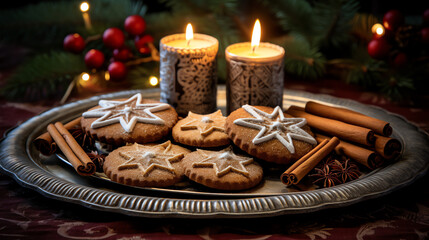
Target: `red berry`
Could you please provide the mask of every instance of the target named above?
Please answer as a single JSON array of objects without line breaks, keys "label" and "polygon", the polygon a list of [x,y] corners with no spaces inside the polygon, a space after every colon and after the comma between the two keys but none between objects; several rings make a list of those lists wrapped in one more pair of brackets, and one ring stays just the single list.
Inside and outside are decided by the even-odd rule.
[{"label": "red berry", "polygon": [[133,55],[130,49],[126,47],[121,47],[123,48],[115,49],[113,51],[113,57],[116,61],[120,61],[124,62],[130,59]]},{"label": "red berry", "polygon": [[65,37],[63,44],[65,50],[68,51],[75,53],[79,53],[83,51],[86,45],[84,39],[77,33],[73,33],[75,34],[70,34]]},{"label": "red berry", "polygon": [[85,63],[88,68],[98,68],[102,66],[104,62],[104,55],[101,51],[94,49],[92,49],[86,53],[85,58]]},{"label": "red berry", "polygon": [[429,9],[426,9],[423,14],[423,24],[425,25],[429,25]]},{"label": "red berry", "polygon": [[142,34],[145,30],[146,29],[146,25],[145,21],[142,16],[137,15],[133,15],[127,17],[124,23],[124,27],[127,32],[132,35],[138,35]]},{"label": "red berry", "polygon": [[380,39],[374,39],[369,42],[367,49],[370,56],[375,59],[381,59],[386,58],[390,50],[390,46],[388,42],[383,38],[378,38]]},{"label": "red berry", "polygon": [[125,37],[122,31],[118,28],[109,28],[105,30],[103,34],[103,43],[108,47],[113,49],[122,47],[124,43],[125,39]]},{"label": "red berry", "polygon": [[135,46],[138,51],[142,54],[148,54],[152,51],[151,50],[148,45],[148,43],[153,43],[154,40],[152,36],[150,35],[145,35],[143,36],[137,36],[135,39]]},{"label": "red berry", "polygon": [[429,27],[424,27],[426,28],[421,29],[420,34],[421,32],[421,39],[424,44],[429,44]]},{"label": "red berry", "polygon": [[395,56],[395,57],[393,61],[393,64],[394,66],[399,68],[405,66],[407,64],[408,60],[408,58],[406,54],[402,52],[401,52],[399,53]]},{"label": "red berry", "polygon": [[147,34],[143,36],[142,35],[141,40],[147,43],[153,43],[154,41],[154,39],[151,35]]},{"label": "red berry", "polygon": [[383,18],[383,24],[386,29],[394,31],[395,30],[401,25],[404,23],[404,17],[400,11],[396,10],[391,10],[387,12],[386,13]]},{"label": "red berry", "polygon": [[117,61],[113,61],[115,62],[110,63],[108,67],[108,71],[110,75],[110,79],[114,80],[118,80],[124,78],[126,75],[127,71],[126,67],[124,63]]}]

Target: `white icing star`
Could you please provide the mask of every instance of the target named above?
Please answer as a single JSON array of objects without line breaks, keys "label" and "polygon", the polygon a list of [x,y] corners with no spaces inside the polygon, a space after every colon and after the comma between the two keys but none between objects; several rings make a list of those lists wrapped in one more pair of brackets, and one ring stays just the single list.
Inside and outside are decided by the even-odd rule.
[{"label": "white icing star", "polygon": [[244,105],[243,108],[244,109],[255,118],[243,118],[234,120],[234,124],[250,128],[258,129],[260,130],[252,141],[255,144],[259,144],[270,140],[274,138],[278,139],[292,154],[295,153],[295,150],[292,139],[300,140],[312,144],[317,144],[316,140],[309,134],[300,128],[306,125],[306,118],[285,118],[282,111],[278,105],[271,114],[267,113],[249,105]]},{"label": "white icing star", "polygon": [[249,176],[249,173],[245,166],[253,162],[253,158],[239,156],[233,153],[231,145],[230,147],[224,149],[220,151],[212,151],[197,149],[197,152],[205,158],[199,162],[194,162],[191,166],[195,168],[202,167],[209,167],[214,169],[218,177],[221,177],[231,172],[239,173],[245,176]]},{"label": "white icing star", "polygon": [[[153,170],[158,169],[170,172],[175,174],[175,168],[171,164],[172,162],[176,162],[180,160],[184,157],[183,153],[179,154],[169,153],[171,145],[170,141],[162,144],[151,146],[145,146],[137,144],[134,144],[134,149],[129,150],[124,152],[119,152],[119,156],[127,161],[118,166],[119,171],[123,170],[132,169],[138,169],[142,172],[144,176],[148,176]],[[161,154],[160,151],[164,151]]]},{"label": "white icing star", "polygon": [[112,124],[119,122],[126,132],[132,132],[136,123],[139,122],[145,123],[162,125],[165,121],[152,113],[168,109],[170,105],[163,103],[155,103],[141,104],[142,99],[141,94],[137,94],[124,101],[104,100],[99,100],[99,106],[102,107],[82,113],[82,116],[86,118],[100,117],[91,124],[91,128],[97,128]]}]

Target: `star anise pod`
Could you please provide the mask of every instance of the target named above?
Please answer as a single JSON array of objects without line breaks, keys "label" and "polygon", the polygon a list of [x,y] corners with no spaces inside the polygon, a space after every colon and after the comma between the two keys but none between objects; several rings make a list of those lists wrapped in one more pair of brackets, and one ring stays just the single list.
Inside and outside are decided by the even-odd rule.
[{"label": "star anise pod", "polygon": [[347,159],[341,162],[337,160],[335,160],[336,165],[335,163],[332,167],[332,171],[337,171],[340,175],[343,183],[359,178],[361,174],[357,165],[349,159]]},{"label": "star anise pod", "polygon": [[99,153],[98,151],[94,150],[92,151],[87,153],[88,156],[91,160],[96,166],[96,171],[99,172],[103,172],[103,167],[106,155],[106,154]]},{"label": "star anise pod", "polygon": [[80,127],[78,128],[73,128],[68,131],[71,133],[71,134],[76,140],[82,148],[87,149],[93,149],[95,142],[95,140],[81,128]]},{"label": "star anise pod", "polygon": [[326,187],[331,187],[336,185],[337,184],[341,183],[338,172],[332,170],[330,166],[331,165],[324,162],[321,168],[316,168],[314,169],[316,173],[308,176],[313,177],[317,179],[312,183]]}]

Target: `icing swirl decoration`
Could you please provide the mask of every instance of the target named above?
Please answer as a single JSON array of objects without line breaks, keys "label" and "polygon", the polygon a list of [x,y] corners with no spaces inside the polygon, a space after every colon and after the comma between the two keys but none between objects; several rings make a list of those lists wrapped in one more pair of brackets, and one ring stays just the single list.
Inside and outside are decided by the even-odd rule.
[{"label": "icing swirl decoration", "polygon": [[208,115],[201,115],[190,112],[189,113],[187,118],[191,120],[187,122],[180,127],[181,131],[192,130],[199,130],[200,134],[204,137],[208,136],[209,135],[215,131],[225,132],[224,126],[226,118],[222,115],[221,110],[220,110]]},{"label": "icing swirl decoration", "polygon": [[234,172],[241,174],[247,177],[249,173],[245,166],[253,162],[253,158],[246,157],[237,155],[233,153],[231,145],[230,147],[224,149],[220,151],[212,151],[197,149],[197,151],[204,159],[199,162],[192,163],[192,167],[197,168],[213,168],[215,171],[217,177],[221,177],[229,173]]},{"label": "icing swirl decoration", "polygon": [[316,140],[308,133],[301,128],[307,123],[305,118],[285,118],[281,108],[278,106],[274,109],[272,113],[267,113],[249,105],[244,105],[242,108],[255,118],[244,118],[236,119],[233,123],[241,126],[260,130],[251,142],[254,144],[259,144],[271,140],[275,138],[281,142],[286,147],[291,154],[295,153],[295,149],[292,138],[312,144],[317,144]]},{"label": "icing swirl decoration", "polygon": [[98,128],[117,123],[120,123],[123,129],[127,132],[132,132],[137,122],[151,124],[164,125],[164,120],[152,113],[165,110],[171,107],[167,104],[163,103],[153,103],[143,104],[141,103],[142,97],[140,93],[139,93],[124,101],[106,100],[100,100],[99,103],[100,108],[94,109],[83,113],[82,116],[86,118],[100,117],[91,124],[91,128]]},{"label": "icing swirl decoration", "polygon": [[175,168],[171,164],[171,163],[179,161],[184,157],[184,153],[176,154],[168,153],[170,149],[171,145],[170,141],[163,144],[152,146],[143,146],[138,144],[134,144],[134,149],[124,152],[119,152],[119,156],[127,161],[118,166],[119,171],[123,170],[132,169],[139,169],[144,176],[148,176],[153,170],[158,169],[167,171],[175,174]]}]

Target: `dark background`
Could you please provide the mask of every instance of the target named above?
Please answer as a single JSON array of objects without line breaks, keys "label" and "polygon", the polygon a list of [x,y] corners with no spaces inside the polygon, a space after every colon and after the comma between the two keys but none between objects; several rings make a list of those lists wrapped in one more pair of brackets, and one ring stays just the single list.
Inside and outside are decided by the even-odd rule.
[{"label": "dark background", "polygon": [[[404,0],[400,1],[378,0],[373,1],[369,0],[361,0],[360,3],[361,8],[360,11],[361,12],[371,13],[378,16],[382,16],[386,11],[393,9],[397,9],[402,11],[406,15],[421,15],[425,9],[429,8],[429,4],[426,0],[414,1]],[[31,4],[35,4],[41,2],[48,2],[54,0],[19,0],[17,1],[3,1],[1,8],[17,8]],[[148,6],[148,11],[153,12],[165,10],[166,8],[164,4],[154,0],[147,1],[135,0],[142,2]],[[245,3],[251,4],[252,1],[241,0]],[[310,2],[316,2],[316,0],[310,0]]]}]

